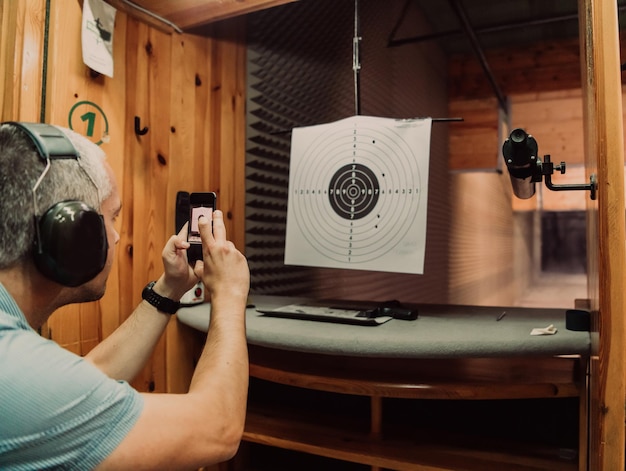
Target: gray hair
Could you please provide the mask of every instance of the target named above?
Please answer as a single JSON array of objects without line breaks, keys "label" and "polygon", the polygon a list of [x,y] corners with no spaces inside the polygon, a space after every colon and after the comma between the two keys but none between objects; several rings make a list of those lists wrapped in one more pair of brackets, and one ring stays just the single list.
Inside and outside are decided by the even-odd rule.
[{"label": "gray hair", "polygon": [[39,217],[48,209],[58,202],[69,200],[77,200],[82,201],[99,212],[101,203],[111,195],[112,185],[104,163],[106,156],[98,146],[74,131],[57,126],[70,140],[80,155],[80,159],[53,159],[49,170],[36,191],[37,215],[33,201],[33,187],[45,168],[46,163],[39,155],[35,146],[29,137],[19,128],[9,123],[0,124],[0,269],[8,268],[31,256],[35,235],[35,216]]}]

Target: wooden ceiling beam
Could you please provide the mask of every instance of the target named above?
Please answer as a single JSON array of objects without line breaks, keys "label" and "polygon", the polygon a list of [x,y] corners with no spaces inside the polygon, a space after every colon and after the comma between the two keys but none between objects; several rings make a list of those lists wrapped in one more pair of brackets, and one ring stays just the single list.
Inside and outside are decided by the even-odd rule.
[{"label": "wooden ceiling beam", "polygon": [[[111,5],[129,15],[147,23],[163,31],[170,32],[175,31],[179,32],[222,20],[285,4],[290,3],[297,0],[179,0],[175,1],[167,0],[135,0],[131,2],[124,0],[105,0]],[[159,18],[166,20],[162,22]]]}]

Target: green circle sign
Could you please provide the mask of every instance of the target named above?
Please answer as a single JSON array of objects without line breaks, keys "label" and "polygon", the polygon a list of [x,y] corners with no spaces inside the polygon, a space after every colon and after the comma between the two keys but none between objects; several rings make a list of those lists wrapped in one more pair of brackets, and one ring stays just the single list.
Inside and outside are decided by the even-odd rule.
[{"label": "green circle sign", "polygon": [[[95,103],[88,101],[79,101],[70,110],[68,118],[69,128],[86,136],[98,145],[109,142],[109,126],[107,118],[103,110]],[[99,139],[96,143],[95,139]]]}]

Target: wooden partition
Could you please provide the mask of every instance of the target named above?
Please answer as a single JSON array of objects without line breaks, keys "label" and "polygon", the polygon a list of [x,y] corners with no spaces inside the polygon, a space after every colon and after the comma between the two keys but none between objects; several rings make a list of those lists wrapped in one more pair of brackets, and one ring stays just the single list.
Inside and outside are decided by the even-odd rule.
[{"label": "wooden partition", "polygon": [[[215,191],[218,195],[218,206],[225,212],[228,234],[238,247],[243,248],[245,59],[245,40],[243,22],[237,19],[207,29],[205,36],[165,33],[118,12],[114,32],[114,78],[106,77],[89,69],[82,63],[80,27],[82,11],[78,1],[51,1],[48,13],[45,0],[14,0],[0,3],[0,102],[1,120],[44,121],[73,128],[101,145],[117,177],[124,208],[117,224],[121,239],[117,247],[117,259],[110,276],[105,297],[99,302],[64,307],[50,318],[47,334],[61,345],[83,355],[119,325],[139,302],[142,286],[162,273],[161,250],[175,228],[175,198],[178,191]],[[134,385],[140,390],[179,392],[187,388],[193,365],[188,351],[194,348],[193,342],[173,320],[166,335],[147,366]],[[94,113],[93,132],[79,116],[86,113]],[[135,133],[135,116],[148,131],[143,136]],[[46,17],[50,25],[46,34]],[[45,79],[45,93],[41,90]]]},{"label": "wooden partition", "polygon": [[587,175],[596,174],[598,182],[598,200],[588,204],[589,299],[592,313],[592,334],[593,350],[590,381],[590,470],[623,470],[625,461],[624,448],[625,443],[624,424],[625,375],[624,362],[625,345],[624,338],[626,303],[624,294],[625,278],[624,159],[623,142],[622,99],[617,11],[616,3],[610,0],[579,0],[581,42],[585,135],[585,158]]}]

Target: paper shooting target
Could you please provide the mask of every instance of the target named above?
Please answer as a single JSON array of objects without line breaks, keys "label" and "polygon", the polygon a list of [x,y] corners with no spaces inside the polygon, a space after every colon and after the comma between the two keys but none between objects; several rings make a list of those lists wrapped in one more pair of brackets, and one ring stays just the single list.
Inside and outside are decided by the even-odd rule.
[{"label": "paper shooting target", "polygon": [[338,122],[305,128],[294,129],[292,137],[285,259],[286,264],[399,272],[404,273],[423,273],[425,241],[427,191],[431,120],[398,120],[383,118],[356,116]]}]

